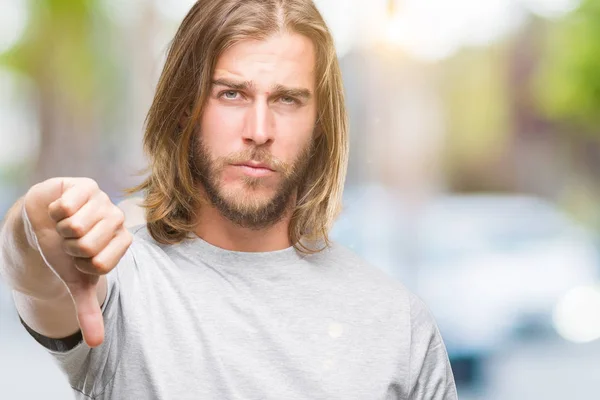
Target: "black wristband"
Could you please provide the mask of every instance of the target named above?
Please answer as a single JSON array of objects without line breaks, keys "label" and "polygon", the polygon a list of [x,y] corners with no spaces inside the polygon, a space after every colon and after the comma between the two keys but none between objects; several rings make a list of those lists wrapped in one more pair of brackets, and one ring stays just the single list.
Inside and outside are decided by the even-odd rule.
[{"label": "black wristband", "polygon": [[43,346],[48,349],[55,352],[66,352],[74,348],[83,341],[83,337],[80,330],[74,334],[64,338],[50,338],[40,334],[28,326],[19,315],[20,321],[25,328],[34,339]]}]

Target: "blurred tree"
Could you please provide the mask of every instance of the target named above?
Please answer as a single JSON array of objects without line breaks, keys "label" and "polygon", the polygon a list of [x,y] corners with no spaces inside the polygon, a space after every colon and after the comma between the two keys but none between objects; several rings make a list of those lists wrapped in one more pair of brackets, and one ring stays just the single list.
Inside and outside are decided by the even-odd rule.
[{"label": "blurred tree", "polygon": [[107,44],[111,37],[111,22],[103,12],[100,0],[29,0],[29,12],[28,25],[22,38],[13,48],[0,56],[0,63],[29,77],[35,86],[35,97],[32,101],[33,115],[37,114],[40,131],[40,147],[39,156],[31,175],[33,182],[52,176],[63,175],[84,175],[97,177],[103,170],[98,168],[98,148],[102,125],[107,113],[103,112],[114,92],[117,82],[112,77],[115,71]]},{"label": "blurred tree", "polygon": [[506,165],[506,153],[510,148],[513,122],[509,100],[511,90],[507,68],[509,61],[509,47],[505,41],[488,47],[464,49],[451,58],[440,64],[440,75],[441,91],[446,109],[447,137],[444,150],[445,168],[448,175],[448,185],[450,189],[459,191],[508,190],[513,187],[512,172]]},{"label": "blurred tree", "polygon": [[586,133],[600,138],[600,69],[600,0],[582,0],[580,6],[561,20],[548,25],[545,47],[537,76],[534,82],[534,88],[541,111],[550,119],[563,122],[576,127],[578,132]]},{"label": "blurred tree", "polygon": [[547,25],[545,45],[537,75],[533,81],[533,88],[539,109],[543,115],[555,124],[555,128],[566,139],[570,167],[568,180],[563,189],[560,201],[579,218],[600,231],[600,183],[597,172],[600,168],[600,0],[581,0],[579,7],[559,21]]}]

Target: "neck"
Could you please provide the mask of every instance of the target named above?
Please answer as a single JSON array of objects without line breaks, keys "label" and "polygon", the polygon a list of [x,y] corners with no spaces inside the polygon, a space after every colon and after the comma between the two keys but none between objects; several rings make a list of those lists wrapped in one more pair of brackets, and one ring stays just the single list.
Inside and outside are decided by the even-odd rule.
[{"label": "neck", "polygon": [[279,221],[268,227],[256,230],[239,226],[223,216],[210,202],[206,201],[199,208],[196,215],[196,227],[195,232],[200,238],[213,245],[226,250],[245,252],[267,252],[280,250],[288,248],[292,245],[289,238],[288,230],[291,220],[293,208],[291,205],[295,203],[295,195],[290,200],[290,204],[285,213]]}]

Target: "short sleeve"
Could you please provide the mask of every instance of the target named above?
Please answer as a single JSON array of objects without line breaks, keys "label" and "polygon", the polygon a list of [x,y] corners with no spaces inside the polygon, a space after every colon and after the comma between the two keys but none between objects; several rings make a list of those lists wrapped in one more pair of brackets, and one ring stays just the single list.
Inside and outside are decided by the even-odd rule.
[{"label": "short sleeve", "polygon": [[409,400],[458,400],[457,392],[446,348],[432,314],[422,300],[411,293],[410,303],[411,327],[410,359],[409,374]]},{"label": "short sleeve", "polygon": [[107,385],[111,382],[116,372],[126,335],[124,333],[123,308],[120,296],[122,283],[120,270],[131,268],[134,261],[131,246],[117,266],[106,275],[107,281],[107,296],[101,307],[104,322],[105,334],[103,343],[95,348],[91,348],[84,342],[80,331],[69,338],[59,339],[48,338],[35,332],[22,321],[26,329],[54,358],[67,377],[72,388],[86,397],[95,397],[102,393]]}]

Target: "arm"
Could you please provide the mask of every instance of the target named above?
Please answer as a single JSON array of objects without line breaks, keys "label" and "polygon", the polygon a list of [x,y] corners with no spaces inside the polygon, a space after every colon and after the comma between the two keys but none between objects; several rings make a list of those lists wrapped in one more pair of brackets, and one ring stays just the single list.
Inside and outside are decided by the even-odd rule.
[{"label": "arm", "polygon": [[412,294],[411,299],[411,343],[410,347],[409,400],[457,400],[457,393],[453,375],[445,346],[433,317],[423,302]]},{"label": "arm", "polygon": [[[13,296],[19,315],[27,325],[40,334],[52,338],[61,338],[69,336],[79,331],[79,327],[74,304],[65,284],[59,278],[45,263],[30,234],[29,240],[25,229],[28,223],[26,214],[23,209],[24,201],[22,197],[7,213],[0,236],[1,255],[0,272],[13,290]],[[98,302],[102,304],[106,296],[106,278],[102,275],[96,288]]]},{"label": "arm", "polygon": [[7,215],[0,234],[0,273],[12,289],[17,309],[24,322],[37,333],[52,338],[63,338],[82,330],[86,341],[91,346],[99,345],[103,339],[103,330],[100,306],[106,298],[107,288],[106,274],[116,265],[131,243],[131,237],[123,226],[123,215],[97,187],[93,181],[86,179],[52,179],[32,187],[25,197],[16,202]]}]

